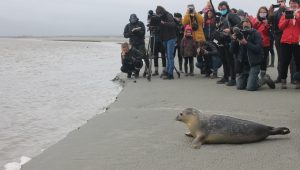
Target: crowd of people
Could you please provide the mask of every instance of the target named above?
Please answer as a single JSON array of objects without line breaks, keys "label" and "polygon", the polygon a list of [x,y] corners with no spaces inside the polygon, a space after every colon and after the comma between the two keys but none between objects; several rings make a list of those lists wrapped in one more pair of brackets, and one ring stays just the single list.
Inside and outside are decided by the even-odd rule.
[{"label": "crowd of people", "polygon": [[[155,13],[151,10],[148,13],[148,22],[146,26],[138,18],[134,13],[130,15],[129,24],[126,25],[124,31],[124,37],[129,39],[129,43],[122,43],[122,64],[121,71],[127,73],[127,77],[131,79],[132,73],[137,79],[144,60],[145,66],[143,77],[149,76],[150,56],[154,61],[154,68],[151,76],[159,76],[159,58],[162,62],[161,69],[161,77],[165,80],[170,80],[174,79],[173,73],[176,68],[174,64],[174,60],[177,56],[179,69],[178,72],[185,73],[185,76],[194,76],[194,66],[200,69],[200,74],[206,75],[205,77],[218,78],[218,70],[223,65],[223,77],[216,83],[231,86],[236,86],[237,89],[242,90],[255,91],[265,84],[274,89],[276,83],[281,83],[281,89],[287,89],[287,80],[288,68],[290,68],[291,79],[291,83],[294,84],[296,89],[300,89],[300,0],[277,0],[277,3],[273,4],[268,8],[265,6],[260,7],[255,17],[240,9],[230,8],[229,4],[225,1],[220,2],[216,10],[210,0],[202,10],[198,12],[193,4],[187,5],[187,12],[183,15],[177,12],[173,15],[161,6],[157,6]],[[278,74],[274,82],[267,72],[269,67],[274,67],[275,54],[274,49],[274,43],[276,48],[278,62],[277,66]],[[147,30],[151,32],[147,50],[145,43],[145,35]],[[196,63],[193,62],[195,57]]]}]

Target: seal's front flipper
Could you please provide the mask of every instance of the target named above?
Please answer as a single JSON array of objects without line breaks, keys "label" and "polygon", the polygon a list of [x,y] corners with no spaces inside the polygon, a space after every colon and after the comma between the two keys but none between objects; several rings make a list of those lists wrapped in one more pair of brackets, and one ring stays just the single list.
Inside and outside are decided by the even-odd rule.
[{"label": "seal's front flipper", "polygon": [[204,144],[204,140],[205,136],[203,135],[198,135],[192,142],[192,148],[196,149],[200,149],[200,148],[202,144],[203,142]]},{"label": "seal's front flipper", "polygon": [[193,137],[194,136],[190,133],[192,132],[186,132],[185,135],[189,137]]}]

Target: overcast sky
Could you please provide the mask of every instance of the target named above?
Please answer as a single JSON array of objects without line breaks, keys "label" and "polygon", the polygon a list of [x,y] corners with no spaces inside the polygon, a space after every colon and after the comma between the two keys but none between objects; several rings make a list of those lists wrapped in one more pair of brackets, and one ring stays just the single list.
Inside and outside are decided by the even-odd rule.
[{"label": "overcast sky", "polygon": [[[163,5],[170,13],[178,12],[185,13],[187,4],[193,3],[196,7],[196,10],[201,10],[208,0],[153,0],[149,1],[137,0],[58,0],[0,0],[0,36],[48,36],[71,35],[75,36],[102,35],[122,35],[124,27],[128,22],[129,16],[132,13],[136,13],[140,20],[146,23],[147,13],[149,9],[155,10],[157,5]],[[271,4],[276,2],[276,0],[228,0],[230,6],[239,9],[243,9],[254,15],[260,6],[270,6]],[[213,0],[215,7],[222,0]]]}]

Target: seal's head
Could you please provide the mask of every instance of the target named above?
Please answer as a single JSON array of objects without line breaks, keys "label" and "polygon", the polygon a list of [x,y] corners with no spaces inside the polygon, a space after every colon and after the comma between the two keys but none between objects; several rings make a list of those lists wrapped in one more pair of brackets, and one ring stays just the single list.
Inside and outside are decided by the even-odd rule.
[{"label": "seal's head", "polygon": [[179,114],[176,118],[177,121],[181,121],[185,123],[192,122],[190,121],[197,119],[195,120],[199,120],[199,111],[196,109],[192,108],[189,108],[185,109],[180,113]]}]

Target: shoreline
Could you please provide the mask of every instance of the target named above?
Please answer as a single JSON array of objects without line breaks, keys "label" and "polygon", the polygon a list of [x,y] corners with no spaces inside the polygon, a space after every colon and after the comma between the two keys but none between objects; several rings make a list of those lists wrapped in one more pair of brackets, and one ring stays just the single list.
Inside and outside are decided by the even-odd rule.
[{"label": "shoreline", "polygon": [[[21,170],[64,170],[68,169],[77,170],[88,169],[92,170],[103,169],[197,169],[258,169],[295,169],[300,166],[299,162],[300,146],[298,142],[300,138],[300,116],[297,112],[300,108],[298,102],[300,98],[296,90],[290,88],[285,91],[278,89],[272,90],[264,87],[258,92],[239,91],[234,88],[215,84],[215,80],[206,79],[197,74],[194,78],[186,77],[169,81],[153,78],[151,82],[141,78],[135,82],[122,78],[116,80],[122,82],[126,85],[119,94],[116,101],[110,105],[104,113],[97,115],[80,128],[69,133],[67,137],[52,146],[24,166]],[[207,113],[215,113],[222,114],[273,126],[286,126],[291,129],[291,134],[286,136],[273,136],[264,141],[256,143],[239,145],[203,145],[200,150],[190,149],[191,139],[184,136],[186,128],[183,124],[174,120],[177,113],[187,107],[195,107]],[[283,106],[282,100],[274,100],[274,98],[281,98],[284,93],[286,98]],[[188,90],[182,87],[189,87]],[[180,90],[180,93],[173,93]]]}]

